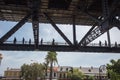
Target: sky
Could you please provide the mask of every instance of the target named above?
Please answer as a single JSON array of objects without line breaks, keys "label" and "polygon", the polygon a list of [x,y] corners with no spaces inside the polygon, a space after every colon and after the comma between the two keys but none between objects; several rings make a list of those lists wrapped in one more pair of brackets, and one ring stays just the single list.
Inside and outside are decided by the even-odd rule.
[{"label": "sky", "polygon": [[[57,54],[58,64],[61,66],[67,66],[78,67],[82,66],[85,67],[89,67],[93,66],[94,67],[98,67],[101,65],[105,65],[110,62],[111,59],[118,60],[116,59],[120,59],[120,54],[118,53],[104,53],[80,52],[57,52],[58,56]],[[24,63],[29,64],[35,62],[42,63],[46,60],[44,60],[47,54],[47,51],[0,51],[0,52],[3,56],[2,62],[0,68],[0,75],[3,75],[5,70],[9,67],[10,68],[20,68]],[[55,30],[50,24],[39,24],[39,37],[40,39],[43,38],[43,41],[46,42],[52,42],[53,37],[54,38],[56,42],[65,42],[61,36]],[[15,36],[17,40],[18,41],[22,41],[23,37],[24,37],[27,42],[30,38],[33,42],[33,36],[32,25],[31,23],[27,23],[21,27],[17,32],[10,37],[7,41],[13,41]],[[0,37],[1,37],[8,31],[16,24],[18,23],[14,22],[0,21]],[[77,41],[80,41],[88,30],[92,27],[88,26],[83,26],[77,25],[76,28]],[[73,40],[72,33],[72,25],[57,25],[65,34],[71,41]],[[116,40],[120,45],[120,37],[118,37],[120,33],[120,31],[115,27],[110,30],[111,43],[115,43]],[[92,42],[94,43],[98,43],[100,40],[103,44],[107,38],[106,33],[105,33],[97,39]]]}]

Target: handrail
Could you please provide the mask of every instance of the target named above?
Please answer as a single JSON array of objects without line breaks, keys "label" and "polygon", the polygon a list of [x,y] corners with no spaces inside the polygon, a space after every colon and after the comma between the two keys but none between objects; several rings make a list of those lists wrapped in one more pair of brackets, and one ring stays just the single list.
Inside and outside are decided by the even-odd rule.
[{"label": "handrail", "polygon": [[[63,42],[53,42],[55,43],[51,42],[39,42],[39,45],[69,45],[67,43]],[[21,41],[15,41],[17,42],[11,41],[7,41],[3,43],[6,44],[30,44],[28,45],[34,44],[34,42],[24,41],[25,42]],[[100,43],[91,43],[86,46],[89,46],[102,47],[108,47],[108,45],[103,43],[99,44]],[[111,44],[111,47],[120,47],[120,44]]]}]

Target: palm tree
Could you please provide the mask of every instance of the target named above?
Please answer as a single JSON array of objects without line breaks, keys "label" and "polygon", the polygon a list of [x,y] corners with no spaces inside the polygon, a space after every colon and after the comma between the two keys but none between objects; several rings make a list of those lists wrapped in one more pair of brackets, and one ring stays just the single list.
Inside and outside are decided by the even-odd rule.
[{"label": "palm tree", "polygon": [[49,75],[50,80],[52,80],[53,67],[53,62],[54,64],[57,63],[58,65],[57,56],[56,58],[57,54],[55,51],[49,51],[45,59],[48,66],[50,63],[50,77]]},{"label": "palm tree", "polygon": [[44,75],[44,79],[45,77],[46,76],[47,76],[48,65],[49,63],[46,58],[44,59],[47,60],[43,63],[44,67],[45,74]]}]

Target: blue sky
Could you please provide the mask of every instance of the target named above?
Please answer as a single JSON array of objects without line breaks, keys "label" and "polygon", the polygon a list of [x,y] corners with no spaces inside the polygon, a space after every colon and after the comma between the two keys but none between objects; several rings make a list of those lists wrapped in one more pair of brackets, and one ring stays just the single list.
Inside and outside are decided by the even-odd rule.
[{"label": "blue sky", "polygon": [[[120,54],[118,53],[92,53],[86,52],[88,53],[80,52],[57,52],[58,54],[57,59],[58,57],[58,62],[60,66],[73,66],[77,67],[81,66],[88,67],[92,66],[99,67],[101,65],[109,63],[109,61],[112,59],[116,59],[114,60],[120,59]],[[0,75],[3,75],[3,71],[7,69],[7,67],[12,68],[20,68],[21,65],[25,63],[29,64],[33,62],[37,62],[42,63],[44,62],[44,59],[47,53],[46,51],[0,51],[1,54],[2,52],[3,58],[2,63],[0,67]],[[43,38],[43,41],[46,42],[52,42],[53,37],[54,38],[56,42],[65,42],[61,37],[54,29],[50,24],[40,24],[39,27],[40,25],[39,29],[40,39]],[[14,38],[15,36],[17,39],[17,41],[22,41],[23,36],[27,42],[30,38],[31,38],[33,42],[33,33],[31,23],[27,23],[22,27],[14,34],[8,39],[8,41],[12,41]],[[1,37],[8,31],[16,24],[16,22],[12,22],[0,21],[0,37]],[[90,28],[90,26],[77,26],[77,40],[80,41],[85,34]],[[58,25],[59,27],[72,42],[72,26],[70,25]],[[120,37],[118,37],[120,33],[120,31],[116,28],[114,28],[110,30],[111,38],[111,42],[114,43],[115,43],[116,40],[120,45]],[[105,40],[107,40],[106,33],[94,41],[93,42],[93,43],[97,43],[100,40],[104,43]]]}]

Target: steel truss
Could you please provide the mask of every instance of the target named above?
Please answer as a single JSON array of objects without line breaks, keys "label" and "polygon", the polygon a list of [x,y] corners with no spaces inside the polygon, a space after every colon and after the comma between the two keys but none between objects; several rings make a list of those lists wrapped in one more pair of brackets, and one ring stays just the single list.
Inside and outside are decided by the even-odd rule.
[{"label": "steel truss", "polygon": [[[85,11],[86,7],[82,7],[84,8],[82,9],[77,6],[76,8],[84,14],[88,16],[93,20],[95,21],[94,25],[92,27],[82,39],[79,43],[76,40],[76,23],[76,19],[77,15],[75,14],[72,15],[73,31],[73,42],[70,41],[66,36],[58,27],[56,24],[49,15],[49,13],[45,12],[43,13],[47,20],[66,42],[68,44],[60,45],[55,45],[54,41],[53,40],[53,44],[49,45],[43,44],[41,40],[41,45],[39,42],[39,15],[40,11],[38,10],[41,4],[40,0],[33,0],[30,4],[30,10],[26,16],[18,23],[8,32],[2,37],[0,39],[0,50],[12,50],[32,51],[36,50],[45,51],[70,51],[87,52],[109,52],[120,53],[120,46],[119,44],[115,44],[115,46],[111,46],[110,40],[110,36],[108,31],[115,26],[119,28],[120,30],[120,19],[119,10],[116,8],[120,5],[116,3],[118,2],[118,0],[114,0],[114,1],[111,7],[112,7],[111,9],[110,11],[108,4],[108,0],[102,0],[102,8],[103,14],[97,17],[95,17],[89,13],[90,12],[86,10]],[[21,44],[9,43],[5,43],[7,39],[26,23],[30,18],[32,22],[32,23],[34,39],[34,44]],[[100,46],[89,46],[88,44],[100,36],[105,33],[106,31],[108,34],[108,40],[109,46],[101,46],[101,44],[98,45]],[[112,6],[116,6],[117,7],[114,7]]]},{"label": "steel truss", "polygon": [[[84,46],[85,46],[100,36],[106,32],[107,32],[108,36],[108,40],[109,46],[110,48],[110,41],[109,30],[113,27],[117,25],[120,26],[118,23],[120,23],[120,21],[119,21],[115,19],[116,15],[115,12],[118,12],[116,11],[117,5],[116,5],[118,0],[115,0],[112,5],[112,7],[115,6],[116,6],[116,7],[111,9],[111,11],[109,10],[108,1],[109,0],[102,0],[102,5],[103,15],[99,16],[98,19],[94,17],[87,12],[83,12],[90,17],[92,17],[90,18],[96,21],[95,25],[93,25],[93,26],[83,38],[79,43],[79,45]],[[116,21],[113,21],[114,20]],[[117,23],[114,23],[115,22]]]}]

